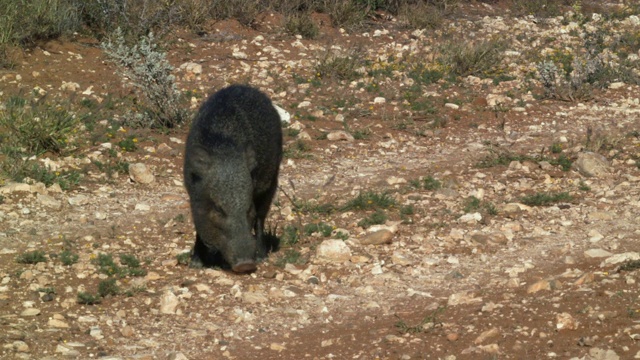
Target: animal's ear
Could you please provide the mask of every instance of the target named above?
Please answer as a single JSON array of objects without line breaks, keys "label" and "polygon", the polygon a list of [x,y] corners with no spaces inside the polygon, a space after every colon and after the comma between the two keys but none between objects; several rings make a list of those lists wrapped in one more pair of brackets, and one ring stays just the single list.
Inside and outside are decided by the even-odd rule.
[{"label": "animal's ear", "polygon": [[246,164],[247,164],[247,167],[251,173],[254,171],[257,166],[257,162],[255,150],[251,146],[247,146],[249,147],[246,147],[244,152]]}]

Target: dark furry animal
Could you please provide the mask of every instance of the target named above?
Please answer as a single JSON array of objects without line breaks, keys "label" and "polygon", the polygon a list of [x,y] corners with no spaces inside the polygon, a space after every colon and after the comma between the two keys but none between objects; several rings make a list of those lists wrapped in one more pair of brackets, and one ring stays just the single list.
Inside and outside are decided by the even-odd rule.
[{"label": "dark furry animal", "polygon": [[277,187],[279,168],[282,157],[282,140],[281,119],[267,96],[258,90],[247,86],[232,85],[215,93],[204,102],[194,120],[187,139],[184,166],[184,182],[189,195],[193,219],[197,234],[191,260],[191,267],[212,266],[229,267],[236,272],[249,272],[256,270],[256,263],[267,256],[268,252],[278,250],[277,237],[264,233],[264,223]]}]

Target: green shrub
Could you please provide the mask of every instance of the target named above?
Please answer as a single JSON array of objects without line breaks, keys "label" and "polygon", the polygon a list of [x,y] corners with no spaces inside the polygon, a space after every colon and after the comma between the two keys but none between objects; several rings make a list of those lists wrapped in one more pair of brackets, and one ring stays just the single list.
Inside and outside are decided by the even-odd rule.
[{"label": "green shrub", "polygon": [[60,154],[69,149],[74,135],[78,131],[80,123],[78,118],[64,107],[59,105],[55,106],[47,102],[46,98],[36,99],[29,101],[21,97],[11,97],[5,104],[6,109],[0,112],[0,129],[3,133],[0,141],[5,153],[10,152],[14,154],[39,155],[45,152]]},{"label": "green shrub", "polygon": [[304,38],[309,39],[315,39],[319,34],[319,29],[317,25],[313,22],[309,13],[305,12],[306,13],[295,13],[291,15],[286,16],[285,21],[285,30],[288,34],[293,35],[300,35]]},{"label": "green shrub", "polygon": [[118,28],[111,38],[101,44],[102,48],[112,62],[117,65],[119,74],[123,77],[123,82],[126,78],[136,90],[137,95],[141,101],[141,112],[134,114],[128,118],[128,122],[133,125],[149,128],[172,128],[181,124],[187,119],[187,112],[181,108],[181,94],[176,85],[175,78],[172,74],[173,68],[166,59],[166,54],[159,50],[152,33],[141,37],[138,44],[130,46],[126,43],[123,32]]},{"label": "green shrub", "polygon": [[537,193],[521,198],[521,202],[526,205],[531,206],[547,206],[555,203],[562,202],[568,202],[573,200],[573,197],[567,192],[562,192],[558,193],[552,192],[545,193]]},{"label": "green shrub", "polygon": [[79,257],[80,256],[68,250],[63,250],[59,255],[61,261],[64,265],[69,266],[74,264],[78,262]]},{"label": "green shrub", "polygon": [[343,55],[329,52],[322,58],[318,62],[315,67],[316,75],[321,78],[334,78],[339,80],[352,81],[362,76],[358,73],[357,69],[362,66],[363,62],[359,55],[354,51],[352,51],[348,54]]},{"label": "green shrub", "polygon": [[35,250],[33,251],[25,252],[17,257],[16,260],[18,263],[29,264],[36,264],[40,262],[46,262],[47,260],[44,251],[39,250]]},{"label": "green shrub", "polygon": [[101,303],[101,297],[96,295],[91,294],[86,292],[79,292],[77,295],[77,301],[79,304],[92,305],[98,304]]},{"label": "green shrub", "polygon": [[378,208],[375,212],[366,217],[360,221],[359,221],[357,225],[364,228],[371,227],[369,226],[380,224],[384,224],[388,218],[386,214],[383,210],[379,209]]},{"label": "green shrub", "polygon": [[342,211],[355,210],[365,210],[382,208],[384,209],[392,207],[397,203],[394,199],[386,193],[377,193],[373,191],[368,191],[359,193],[357,197],[351,200],[341,208]]},{"label": "green shrub", "polygon": [[111,278],[111,279],[104,280],[99,283],[98,290],[98,295],[102,297],[105,297],[110,295],[114,296],[118,294],[120,290],[116,283],[116,279],[115,278]]},{"label": "green shrub", "polygon": [[325,237],[329,237],[333,231],[333,227],[323,222],[318,222],[320,223],[311,223],[304,226],[304,229],[305,235],[309,236],[314,233],[318,232],[319,233],[323,236]]},{"label": "green shrub", "polygon": [[441,53],[437,61],[445,67],[451,75],[465,77],[471,75],[485,78],[492,77],[500,72],[502,68],[503,52],[506,48],[507,43],[502,40],[490,40],[475,42],[453,40],[439,48]]}]

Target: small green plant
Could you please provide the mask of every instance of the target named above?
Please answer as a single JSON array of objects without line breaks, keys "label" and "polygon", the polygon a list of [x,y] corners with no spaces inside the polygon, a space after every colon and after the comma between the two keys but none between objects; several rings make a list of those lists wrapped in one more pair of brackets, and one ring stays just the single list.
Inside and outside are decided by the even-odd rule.
[{"label": "small green plant", "polygon": [[116,275],[120,273],[120,269],[118,265],[116,265],[111,254],[106,254],[100,253],[93,262],[98,266],[100,272],[107,275],[111,276]]},{"label": "small green plant", "polygon": [[80,122],[78,118],[64,106],[50,104],[45,97],[29,101],[21,97],[13,97],[4,103],[6,110],[0,112],[0,128],[3,132],[3,136],[0,142],[4,152],[15,156],[24,153],[24,155],[39,155],[45,152],[51,152],[57,154],[61,154],[71,147],[71,143],[79,127]]},{"label": "small green plant", "polygon": [[315,39],[319,34],[319,30],[318,26],[314,23],[310,15],[307,11],[303,13],[296,13],[286,16],[285,23],[284,27],[286,32],[291,35],[300,35],[304,38],[309,39]]},{"label": "small green plant", "polygon": [[181,105],[181,94],[176,85],[175,78],[172,74],[173,68],[166,59],[166,54],[159,50],[152,32],[145,36],[141,36],[138,44],[131,46],[127,44],[122,30],[118,28],[111,38],[101,44],[102,48],[111,61],[117,65],[121,76],[129,82],[135,88],[140,99],[141,112],[130,117],[129,122],[137,126],[153,128],[172,128],[181,124],[187,119],[187,114]]},{"label": "small green plant", "polygon": [[324,2],[324,11],[330,16],[332,25],[335,27],[341,27],[349,30],[353,30],[361,27],[373,9],[364,1],[359,1],[328,0]]},{"label": "small green plant", "polygon": [[312,150],[309,144],[304,141],[299,139],[290,144],[284,149],[283,154],[284,158],[292,158],[296,159],[303,158],[309,158],[311,155],[307,153]]},{"label": "small green plant", "polygon": [[426,316],[419,324],[412,326],[407,325],[406,322],[397,315],[395,316],[398,320],[395,324],[395,326],[401,334],[405,334],[420,333],[424,331],[432,328],[441,323],[438,319],[438,316],[446,310],[446,307],[440,306],[435,310]]},{"label": "small green plant", "polygon": [[640,269],[640,260],[628,260],[619,266],[618,271],[619,272],[626,271],[631,272],[629,271],[634,271],[638,269]]},{"label": "small green plant", "polygon": [[48,294],[56,294],[56,292],[54,288],[52,287],[45,287],[43,288],[39,288],[38,287],[37,292]]},{"label": "small green plant", "polygon": [[555,203],[562,202],[569,202],[573,200],[573,197],[567,192],[561,192],[557,193],[551,192],[544,193],[538,193],[521,198],[520,201],[524,204],[530,206],[547,206]]},{"label": "small green plant", "polygon": [[279,257],[275,261],[274,265],[280,267],[284,267],[287,263],[294,264],[302,264],[306,263],[306,260],[299,251],[290,248],[285,250],[285,252]]},{"label": "small green plant", "polygon": [[562,152],[562,145],[558,143],[553,143],[550,148],[550,151],[555,154],[558,154]]},{"label": "small green plant", "polygon": [[78,262],[79,256],[78,254],[73,253],[69,250],[63,250],[59,255],[61,262],[66,266],[70,266]]},{"label": "small green plant", "polygon": [[355,210],[366,210],[380,208],[386,209],[395,206],[396,202],[389,194],[385,193],[379,193],[372,191],[365,192],[360,192],[357,197],[351,200],[341,208],[342,211]]},{"label": "small green plant", "polygon": [[413,205],[405,205],[400,208],[400,212],[401,216],[410,216],[415,214],[415,209]]},{"label": "small green plant", "polygon": [[177,255],[176,254],[176,259],[179,265],[187,265],[190,263],[191,253],[189,252],[184,252]]},{"label": "small green plant", "polygon": [[138,140],[135,135],[131,135],[129,136],[128,136],[124,139],[118,142],[118,146],[120,147],[123,152],[132,152],[136,150],[137,150],[137,144]]},{"label": "small green plant", "polygon": [[549,163],[553,165],[559,165],[561,166],[563,171],[569,171],[571,168],[573,161],[572,161],[567,157],[563,154],[561,154],[558,158],[549,160]]},{"label": "small green plant", "polygon": [[441,181],[438,180],[431,176],[428,176],[423,179],[422,184],[423,184],[423,188],[427,190],[436,190],[441,189],[442,185]]},{"label": "small green plant", "polygon": [[579,186],[579,190],[584,191],[590,191],[591,189],[584,181],[580,181]]},{"label": "small green plant", "polygon": [[128,275],[137,277],[146,275],[146,271],[140,267],[140,262],[134,255],[124,254],[120,254],[119,258],[122,265],[126,266],[126,269],[121,269],[122,276]]},{"label": "small green plant", "polygon": [[319,61],[315,66],[316,76],[320,78],[335,78],[340,80],[353,81],[361,76],[357,70],[363,63],[358,54],[354,50],[349,54],[345,55],[341,55],[333,53],[328,53],[322,58]]},{"label": "small green plant", "polygon": [[101,298],[100,296],[91,294],[87,292],[79,292],[77,295],[77,302],[80,304],[89,305],[93,305],[101,303]]},{"label": "small green plant", "polygon": [[99,283],[98,288],[98,295],[103,298],[109,296],[109,295],[113,296],[117,295],[120,291],[120,290],[116,283],[116,279],[114,278],[109,278],[111,279],[104,280]]},{"label": "small green plant", "polygon": [[333,227],[323,222],[318,222],[320,223],[311,223],[304,226],[304,232],[306,236],[309,236],[314,233],[319,233],[324,237],[329,237],[333,231]]},{"label": "small green plant", "polygon": [[18,256],[16,260],[18,263],[27,264],[36,264],[40,262],[46,262],[47,260],[46,256],[44,252],[44,251],[39,250],[35,250],[33,251],[29,251],[22,254]]},{"label": "small green plant", "polygon": [[295,245],[300,239],[300,231],[296,226],[290,225],[286,225],[285,227],[281,238],[285,246],[289,247]]},{"label": "small green plant", "polygon": [[481,209],[481,200],[477,198],[474,196],[469,196],[465,201],[464,208],[464,212],[467,213],[475,212]]},{"label": "small green plant", "polygon": [[485,41],[477,42],[458,41],[454,40],[440,47],[441,54],[438,58],[438,62],[452,75],[461,77],[465,77],[471,75],[488,78],[492,78],[503,71],[501,68],[503,57],[502,53],[507,46],[506,41],[490,39]]},{"label": "small green plant", "polygon": [[384,224],[388,218],[386,213],[382,210],[378,208],[375,212],[366,217],[360,221],[359,221],[357,225],[364,228],[367,228],[373,225],[382,224]]}]

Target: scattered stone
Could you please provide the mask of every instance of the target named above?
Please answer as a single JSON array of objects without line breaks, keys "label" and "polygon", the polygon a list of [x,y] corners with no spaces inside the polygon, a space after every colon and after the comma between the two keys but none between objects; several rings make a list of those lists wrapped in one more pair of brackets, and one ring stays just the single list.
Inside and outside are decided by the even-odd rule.
[{"label": "scattered stone", "polygon": [[527,288],[527,293],[535,293],[542,290],[554,290],[559,287],[559,281],[555,280],[541,280],[531,285]]},{"label": "scattered stone", "polygon": [[88,204],[90,199],[88,196],[84,195],[81,195],[83,194],[71,197],[68,198],[68,203],[73,206],[80,206]]},{"label": "scattered stone", "polygon": [[336,130],[338,131],[334,131],[330,132],[327,136],[327,139],[331,141],[342,141],[340,140],[347,141],[354,141],[354,137],[350,134],[345,131],[341,130]]},{"label": "scattered stone", "polygon": [[577,329],[579,324],[575,318],[570,314],[565,312],[566,313],[561,313],[556,315],[556,329],[559,330],[575,330]]},{"label": "scattered stone", "polygon": [[609,257],[613,255],[613,254],[603,249],[602,249],[596,248],[598,249],[589,249],[584,252],[585,257],[594,258]]},{"label": "scattered stone", "polygon": [[636,252],[628,252],[624,253],[618,254],[613,255],[608,258],[604,260],[600,267],[603,267],[609,265],[613,265],[629,261],[635,261],[640,260],[640,253]]},{"label": "scattered stone", "polygon": [[325,240],[317,246],[316,255],[319,260],[334,262],[343,262],[348,261],[351,257],[351,252],[350,248],[346,245],[344,241],[335,239],[328,239],[330,240]]},{"label": "scattered stone", "polygon": [[584,152],[579,154],[577,160],[571,166],[581,174],[588,177],[601,177],[607,175],[611,173],[611,167],[609,161],[603,156],[599,154],[591,152]]},{"label": "scattered stone", "polygon": [[495,327],[483,332],[474,340],[474,344],[478,345],[486,341],[486,340],[500,335],[500,330]]},{"label": "scattered stone", "polygon": [[616,352],[612,350],[608,350],[597,348],[594,348],[590,349],[589,354],[590,358],[587,360],[618,360],[621,358],[620,357]]},{"label": "scattered stone", "polygon": [[36,316],[40,314],[41,312],[41,310],[40,309],[32,308],[26,308],[21,314],[21,316],[26,317]]},{"label": "scattered stone", "polygon": [[251,304],[264,303],[268,302],[268,299],[266,295],[262,293],[256,292],[243,292],[242,295],[242,301],[245,303]]},{"label": "scattered stone", "polygon": [[378,245],[387,244],[391,243],[394,233],[388,230],[384,229],[383,230],[379,230],[365,235],[359,239],[359,242],[364,245]]},{"label": "scattered stone", "polygon": [[291,120],[291,116],[289,112],[286,111],[286,110],[275,104],[273,104],[274,107],[278,113],[282,122],[286,124],[290,124]]},{"label": "scattered stone", "polygon": [[38,201],[43,205],[50,208],[54,210],[59,210],[62,206],[62,202],[58,200],[51,196],[38,193],[37,196]]},{"label": "scattered stone", "polygon": [[473,293],[466,291],[462,291],[464,292],[455,293],[449,296],[447,304],[451,306],[470,304],[477,304],[482,303],[482,297],[476,297]]},{"label": "scattered stone", "polygon": [[176,309],[179,304],[179,300],[177,296],[170,290],[166,290],[162,296],[160,302],[160,312],[163,314],[176,314]]},{"label": "scattered stone", "polygon": [[154,182],[155,178],[154,176],[144,163],[136,163],[129,166],[129,173],[130,177],[134,182],[144,184],[148,184]]}]

